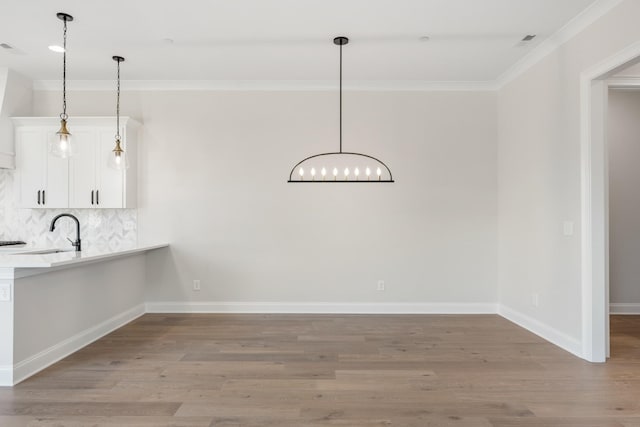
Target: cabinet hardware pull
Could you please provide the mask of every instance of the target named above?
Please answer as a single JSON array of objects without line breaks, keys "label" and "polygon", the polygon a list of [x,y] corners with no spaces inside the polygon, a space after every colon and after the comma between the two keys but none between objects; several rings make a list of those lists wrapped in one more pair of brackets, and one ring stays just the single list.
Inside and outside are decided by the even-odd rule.
[{"label": "cabinet hardware pull", "polygon": [[42,191],[38,190],[37,195],[37,204],[39,205],[41,204],[40,199],[41,201],[41,192]]},{"label": "cabinet hardware pull", "polygon": [[46,204],[45,199],[45,190],[42,190],[42,204],[44,205]]},{"label": "cabinet hardware pull", "polygon": [[99,204],[99,190],[96,190],[96,204],[100,205]]},{"label": "cabinet hardware pull", "polygon": [[93,206],[94,202],[94,192],[92,189],[91,194],[91,203]]}]

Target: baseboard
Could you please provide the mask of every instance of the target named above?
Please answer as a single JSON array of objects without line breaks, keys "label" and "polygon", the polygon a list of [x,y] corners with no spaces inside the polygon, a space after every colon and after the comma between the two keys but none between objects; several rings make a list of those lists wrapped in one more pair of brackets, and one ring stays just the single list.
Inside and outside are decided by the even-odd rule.
[{"label": "baseboard", "polygon": [[582,352],[582,345],[579,340],[564,333],[546,324],[515,310],[503,305],[498,305],[497,313],[504,318],[533,333],[561,348],[583,359]]},{"label": "baseboard", "polygon": [[640,303],[610,303],[609,308],[610,314],[623,315],[640,315]]},{"label": "baseboard", "polygon": [[[353,314],[497,314],[567,351],[582,358],[582,347],[580,341],[522,313],[505,306],[492,303],[334,303],[326,302],[312,303],[290,302],[147,302],[109,319],[14,365],[13,369],[9,366],[0,366],[0,385],[9,385],[16,384],[34,374],[141,316],[146,313],[240,313]],[[629,314],[640,314],[640,304],[612,304],[611,313],[622,314],[614,310],[623,310]]]},{"label": "baseboard", "polygon": [[301,314],[495,314],[498,306],[492,303],[345,303],[323,302],[312,303],[300,302],[147,302],[146,307],[146,313],[270,313]]},{"label": "baseboard", "polygon": [[[12,384],[16,384],[42,370],[56,362],[86,346],[117,329],[145,314],[145,304],[140,304],[97,325],[81,332],[20,362],[16,363],[13,368],[13,373]],[[2,367],[0,367],[0,375],[2,375]],[[7,383],[1,382],[2,386]]]}]

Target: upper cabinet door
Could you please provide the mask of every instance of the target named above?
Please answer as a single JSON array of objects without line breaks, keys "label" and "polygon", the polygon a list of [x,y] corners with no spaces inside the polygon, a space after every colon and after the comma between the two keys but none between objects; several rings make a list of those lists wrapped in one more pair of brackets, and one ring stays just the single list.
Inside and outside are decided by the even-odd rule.
[{"label": "upper cabinet door", "polygon": [[68,160],[56,158],[48,154],[48,141],[55,136],[56,129],[51,127],[28,126],[16,129],[16,175],[19,182],[19,189],[17,197],[18,206],[22,208],[68,208]]},{"label": "upper cabinet door", "polygon": [[[98,133],[97,137],[96,174],[97,186],[99,193],[99,208],[123,208],[127,207],[125,201],[125,171],[113,169],[108,166],[109,157],[113,155],[112,151],[115,145],[114,129],[101,129]],[[126,140],[122,148],[127,152]]]},{"label": "upper cabinet door", "polygon": [[68,186],[69,174],[69,160],[56,157],[48,153],[48,141],[56,138],[55,132],[59,129],[51,129],[46,131],[44,138],[47,142],[44,147],[45,155],[47,159],[47,168],[45,193],[43,199],[44,208],[65,208],[69,207],[69,190]]},{"label": "upper cabinet door", "polygon": [[47,141],[43,137],[42,130],[36,129],[17,129],[15,134],[16,142],[16,163],[17,177],[19,189],[16,200],[19,207],[25,208],[44,207],[42,204],[42,192],[46,184],[46,145]]},{"label": "upper cabinet door", "polygon": [[97,208],[96,181],[95,177],[96,159],[96,133],[94,129],[83,127],[80,128],[76,127],[73,131],[73,137],[75,141],[76,150],[76,154],[70,158],[70,173],[69,177],[70,199],[70,206],[74,208]]}]

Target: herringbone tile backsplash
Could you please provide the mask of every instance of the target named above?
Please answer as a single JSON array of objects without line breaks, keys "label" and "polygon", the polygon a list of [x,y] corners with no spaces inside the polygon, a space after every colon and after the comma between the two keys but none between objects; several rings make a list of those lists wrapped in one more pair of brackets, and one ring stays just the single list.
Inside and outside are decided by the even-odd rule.
[{"label": "herringbone tile backsplash", "polygon": [[62,212],[72,213],[80,220],[81,228],[81,236],[84,249],[115,250],[127,248],[135,246],[137,242],[137,211],[132,209],[18,209],[15,204],[14,189],[14,171],[0,168],[0,240],[22,240],[32,245],[40,247],[66,247],[71,245],[65,238],[75,238],[75,223],[68,219],[61,219],[57,224],[55,232],[49,232],[50,223],[54,216]]}]

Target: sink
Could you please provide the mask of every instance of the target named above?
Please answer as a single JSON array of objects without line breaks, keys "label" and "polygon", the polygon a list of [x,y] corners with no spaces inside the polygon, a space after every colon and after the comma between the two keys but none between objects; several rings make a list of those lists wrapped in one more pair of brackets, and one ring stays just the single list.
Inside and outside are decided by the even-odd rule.
[{"label": "sink", "polygon": [[56,248],[52,248],[54,249],[50,249],[31,251],[17,253],[20,255],[38,255],[51,254],[67,252],[71,252],[74,250],[68,250]]}]

